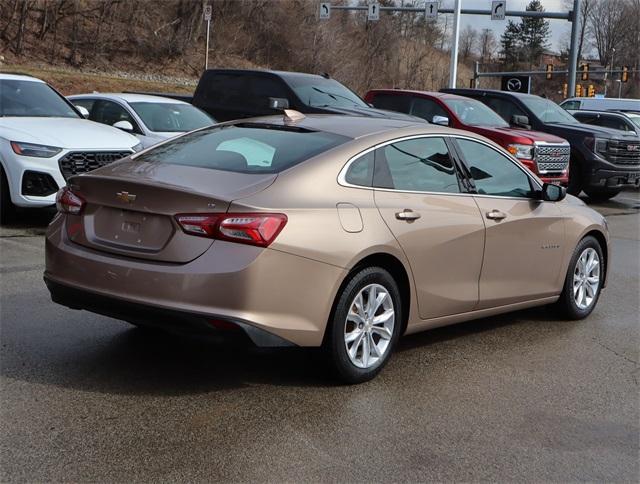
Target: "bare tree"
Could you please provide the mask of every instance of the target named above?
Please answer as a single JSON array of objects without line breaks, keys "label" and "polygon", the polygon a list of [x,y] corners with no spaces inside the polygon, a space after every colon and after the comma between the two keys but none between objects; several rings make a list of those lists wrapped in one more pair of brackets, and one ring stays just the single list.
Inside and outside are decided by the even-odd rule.
[{"label": "bare tree", "polygon": [[473,52],[478,33],[471,25],[467,25],[460,33],[459,43],[460,47],[460,52],[461,56],[464,61],[468,60]]},{"label": "bare tree", "polygon": [[479,35],[480,53],[480,58],[482,63],[488,63],[492,61],[496,53],[498,47],[498,43],[496,38],[492,30],[486,28],[481,31]]}]

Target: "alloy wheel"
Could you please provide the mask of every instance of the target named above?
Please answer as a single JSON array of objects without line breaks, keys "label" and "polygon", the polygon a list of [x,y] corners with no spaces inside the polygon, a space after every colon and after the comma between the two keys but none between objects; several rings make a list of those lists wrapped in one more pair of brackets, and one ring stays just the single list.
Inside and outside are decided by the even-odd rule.
[{"label": "alloy wheel", "polygon": [[395,324],[395,312],[391,295],[381,284],[370,284],[361,289],[350,304],[344,327],[344,339],[347,352],[350,360],[356,367],[364,369],[372,367],[383,358],[390,346]]},{"label": "alloy wheel", "polygon": [[594,302],[598,293],[600,282],[600,259],[596,250],[590,247],[584,250],[580,255],[577,260],[573,278],[573,293],[575,304],[579,309],[584,310],[590,307]]}]

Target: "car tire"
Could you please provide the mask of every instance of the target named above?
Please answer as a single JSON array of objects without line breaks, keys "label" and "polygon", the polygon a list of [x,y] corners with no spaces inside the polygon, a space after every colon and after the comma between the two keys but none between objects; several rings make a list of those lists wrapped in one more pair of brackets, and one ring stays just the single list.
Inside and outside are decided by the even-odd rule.
[{"label": "car tire", "polygon": [[[593,236],[587,236],[580,241],[574,250],[567,272],[562,293],[556,305],[562,315],[568,319],[575,320],[586,318],[594,309],[599,299],[606,270],[605,261],[600,243]],[[589,262],[597,259],[597,275],[596,266]],[[581,286],[583,292],[579,291]],[[595,282],[597,277],[597,285]]]},{"label": "car tire", "polygon": [[622,189],[600,188],[588,188],[584,190],[588,196],[590,200],[595,201],[606,201],[614,197],[620,193]]},{"label": "car tire", "polygon": [[0,165],[0,224],[3,225],[11,223],[15,221],[16,213],[16,207],[12,202],[7,178],[3,167]]},{"label": "car tire", "polygon": [[347,383],[361,383],[372,379],[379,373],[387,362],[401,333],[403,317],[402,301],[397,283],[388,271],[379,267],[366,267],[352,274],[338,294],[323,346],[330,365],[339,379]]},{"label": "car tire", "polygon": [[569,180],[567,188],[567,193],[577,197],[583,189],[583,185],[581,173],[577,162],[571,161],[570,163],[569,176]]}]

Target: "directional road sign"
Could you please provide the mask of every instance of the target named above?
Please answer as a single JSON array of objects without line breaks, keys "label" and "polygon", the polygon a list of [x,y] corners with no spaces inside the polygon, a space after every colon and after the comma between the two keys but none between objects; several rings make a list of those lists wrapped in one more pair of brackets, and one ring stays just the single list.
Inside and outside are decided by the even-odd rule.
[{"label": "directional road sign", "polygon": [[506,0],[492,0],[491,15],[491,20],[505,20],[506,4]]}]

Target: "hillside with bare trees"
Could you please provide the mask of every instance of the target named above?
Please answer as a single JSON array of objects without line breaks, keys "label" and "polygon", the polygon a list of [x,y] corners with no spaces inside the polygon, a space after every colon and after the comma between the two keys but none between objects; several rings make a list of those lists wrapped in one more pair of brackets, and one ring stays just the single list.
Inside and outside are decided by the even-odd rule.
[{"label": "hillside with bare trees", "polygon": [[[449,67],[446,47],[451,25],[435,22],[414,14],[385,15],[380,22],[367,22],[364,13],[336,12],[329,21],[318,21],[317,2],[305,0],[212,0],[213,12],[209,67],[258,67],[311,72],[326,72],[361,93],[372,87],[388,86],[435,89],[447,84]],[[53,66],[86,71],[112,72],[117,71],[142,73],[196,79],[204,67],[205,25],[203,21],[203,3],[198,0],[0,0],[0,52],[6,65]],[[461,66],[459,72],[461,85],[467,85],[471,76],[471,60]]]}]

